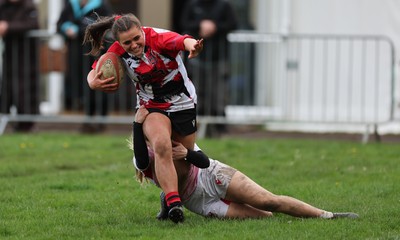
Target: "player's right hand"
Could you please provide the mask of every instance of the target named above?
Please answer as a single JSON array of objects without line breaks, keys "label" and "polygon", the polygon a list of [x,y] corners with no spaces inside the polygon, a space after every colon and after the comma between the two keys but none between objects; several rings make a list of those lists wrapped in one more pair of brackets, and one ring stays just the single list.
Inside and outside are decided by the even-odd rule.
[{"label": "player's right hand", "polygon": [[116,91],[120,85],[117,83],[112,82],[114,81],[115,77],[111,77],[106,79],[101,79],[102,73],[100,70],[98,73],[95,73],[95,70],[91,70],[91,71],[88,75],[87,80],[90,88],[94,90],[99,90],[108,93]]}]

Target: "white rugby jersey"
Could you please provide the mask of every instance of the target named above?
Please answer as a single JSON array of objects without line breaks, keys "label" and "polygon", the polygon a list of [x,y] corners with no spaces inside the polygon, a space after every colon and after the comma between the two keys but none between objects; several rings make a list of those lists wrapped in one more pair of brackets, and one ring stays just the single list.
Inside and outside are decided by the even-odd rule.
[{"label": "white rugby jersey", "polygon": [[[172,112],[194,108],[197,102],[197,98],[194,85],[189,78],[181,56],[181,51],[185,50],[183,40],[191,36],[187,35],[181,35],[177,33],[161,29],[146,27],[142,27],[145,40],[144,52],[141,59],[126,52],[121,45],[117,41],[113,43],[107,52],[115,52],[124,60],[128,77],[135,83],[137,96],[137,105],[143,105],[147,108],[155,108],[163,110],[167,112]],[[96,62],[92,65],[95,69]]]}]

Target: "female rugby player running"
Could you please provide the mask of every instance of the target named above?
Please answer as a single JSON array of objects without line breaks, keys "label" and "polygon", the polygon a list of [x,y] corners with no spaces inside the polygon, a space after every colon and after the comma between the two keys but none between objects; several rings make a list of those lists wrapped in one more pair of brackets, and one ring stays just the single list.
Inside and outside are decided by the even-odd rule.
[{"label": "female rugby player running", "polygon": [[[193,149],[197,130],[196,121],[196,110],[197,98],[194,85],[188,77],[181,55],[181,51],[189,51],[188,58],[196,57],[203,50],[203,40],[194,39],[190,36],[150,27],[143,27],[137,17],[132,14],[121,15],[100,18],[86,28],[84,43],[90,43],[92,47],[89,54],[97,56],[102,49],[106,34],[109,30],[116,40],[106,51],[116,53],[123,61],[126,67],[126,73],[135,84],[137,96],[137,104],[146,108],[150,113],[143,123],[143,130],[154,153],[154,164],[153,168],[157,174],[160,186],[166,194],[167,204],[170,208],[169,214],[172,221],[181,223],[184,219],[178,187],[177,174],[173,164],[172,155],[171,138],[182,143],[187,149]],[[88,84],[91,89],[107,92],[112,92],[118,89],[118,83],[113,83],[114,77],[102,79],[102,71],[97,72],[93,69],[89,73],[87,77]]]}]

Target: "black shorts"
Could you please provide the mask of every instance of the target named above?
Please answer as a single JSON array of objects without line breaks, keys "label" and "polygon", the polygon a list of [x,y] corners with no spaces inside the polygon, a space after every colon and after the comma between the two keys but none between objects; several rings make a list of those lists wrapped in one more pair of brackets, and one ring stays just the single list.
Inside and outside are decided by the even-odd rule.
[{"label": "black shorts", "polygon": [[196,108],[189,109],[175,112],[166,112],[162,110],[154,108],[150,108],[146,109],[151,113],[153,112],[157,112],[163,114],[169,118],[171,122],[172,130],[179,134],[183,136],[186,136],[196,132],[197,130],[196,109]]}]

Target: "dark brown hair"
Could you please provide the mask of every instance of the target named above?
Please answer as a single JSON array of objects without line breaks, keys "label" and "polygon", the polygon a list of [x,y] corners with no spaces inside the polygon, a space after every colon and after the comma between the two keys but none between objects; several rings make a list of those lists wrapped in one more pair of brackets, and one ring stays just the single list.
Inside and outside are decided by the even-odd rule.
[{"label": "dark brown hair", "polygon": [[133,14],[126,14],[121,16],[120,15],[116,15],[105,17],[99,17],[95,22],[91,24],[86,28],[84,37],[83,44],[90,43],[91,45],[91,50],[88,54],[95,56],[99,55],[103,46],[104,38],[105,34],[110,30],[115,40],[119,40],[119,33],[127,31],[133,27],[141,28],[141,23],[137,17]]}]

